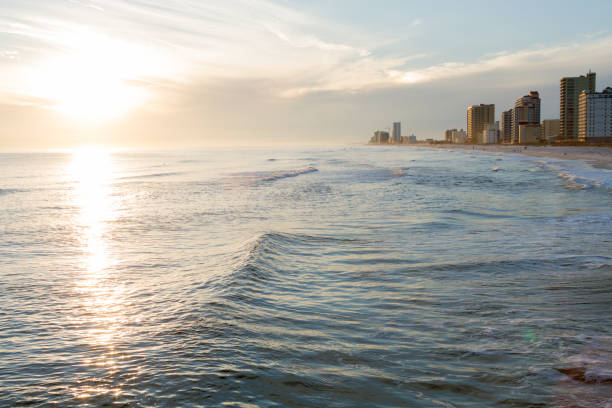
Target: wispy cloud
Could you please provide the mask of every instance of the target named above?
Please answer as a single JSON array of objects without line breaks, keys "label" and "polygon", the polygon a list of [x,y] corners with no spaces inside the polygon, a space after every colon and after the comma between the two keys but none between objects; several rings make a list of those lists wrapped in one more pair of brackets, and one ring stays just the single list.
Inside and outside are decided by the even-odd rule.
[{"label": "wispy cloud", "polygon": [[364,57],[371,53],[365,49],[360,49],[346,44],[326,42],[313,35],[297,34],[291,36],[285,33],[280,29],[267,22],[263,22],[262,25],[281,41],[293,47],[300,48],[315,48],[324,51],[335,51],[344,52]]},{"label": "wispy cloud", "polygon": [[590,39],[600,37],[605,35],[610,31],[606,30],[600,30],[596,32],[584,33],[582,33],[578,34],[578,36],[583,38]]},{"label": "wispy cloud", "polygon": [[345,61],[332,69],[313,78],[302,78],[299,86],[284,91],[281,95],[292,97],[320,91],[347,91],[352,92],[363,90],[420,84],[436,81],[451,81],[478,75],[494,75],[495,87],[512,87],[521,84],[536,84],[554,82],[560,77],[573,72],[578,73],[589,67],[597,67],[601,69],[612,69],[612,35],[593,41],[587,41],[544,48],[537,48],[511,52],[502,51],[484,56],[472,62],[449,61],[417,69],[401,69],[407,62],[428,56],[424,53],[402,58],[381,57],[377,58],[369,57]]},{"label": "wispy cloud", "polygon": [[19,54],[17,51],[3,50],[4,51],[0,51],[0,58],[4,58],[8,59],[13,60],[17,58]]},{"label": "wispy cloud", "polygon": [[[122,80],[144,79],[150,81],[157,77],[161,82],[170,79],[185,83],[205,80],[236,79],[252,77],[289,78],[298,73],[310,70],[331,69],[341,64],[343,60],[368,57],[368,49],[325,38],[324,34],[329,32],[329,25],[314,17],[265,0],[239,0],[220,3],[170,0],[164,1],[143,0],[137,3],[107,0],[102,8],[99,3],[73,0],[51,7],[44,1],[34,2],[35,7],[28,7],[14,0],[8,0],[7,14],[0,18],[0,40],[9,46],[1,52],[6,59],[20,54],[22,66],[6,66],[0,68],[4,77],[13,79],[0,84],[0,92],[11,92],[16,87],[26,90],[28,79],[22,68],[27,67],[31,70],[43,69],[47,61],[62,57],[77,58],[98,58],[108,65],[121,66]],[[137,60],[150,59],[148,67]]]},{"label": "wispy cloud", "polygon": [[[419,83],[456,78],[485,73],[500,72],[512,75],[512,73],[521,74],[527,71],[537,72],[555,81],[559,78],[551,75],[551,71],[566,70],[574,68],[581,69],[587,64],[608,68],[612,67],[612,35],[595,41],[568,44],[545,48],[528,49],[510,53],[506,52],[500,52],[492,55],[488,55],[474,62],[446,62],[421,69],[400,72],[396,72],[395,76],[398,82],[408,84]],[[523,76],[524,80],[533,81],[537,79],[532,76]]]},{"label": "wispy cloud", "polygon": [[[62,58],[69,60],[87,59],[86,65],[102,66],[120,80],[132,86],[154,88],[156,83],[201,84],[253,79],[276,85],[268,89],[276,96],[294,98],[310,93],[325,91],[354,92],[461,78],[477,74],[501,72],[505,75],[532,70],[550,71],[561,65],[566,69],[582,67],[585,60],[594,65],[611,66],[612,37],[600,33],[579,43],[484,55],[474,61],[443,61],[427,66],[420,64],[427,54],[408,50],[402,55],[396,50],[392,56],[378,48],[383,43],[373,34],[364,35],[355,28],[339,26],[316,16],[267,0],[239,0],[219,2],[205,2],[193,0],[141,0],[137,2],[72,0],[59,4],[40,0],[26,6],[18,0],[4,0],[8,3],[4,17],[0,17],[0,58],[7,62],[0,67],[0,75],[7,80],[0,82],[0,91],[4,96],[27,91],[35,98],[43,96],[32,90],[36,70],[48,70],[49,62]],[[419,17],[408,21],[412,27],[424,24]]]}]

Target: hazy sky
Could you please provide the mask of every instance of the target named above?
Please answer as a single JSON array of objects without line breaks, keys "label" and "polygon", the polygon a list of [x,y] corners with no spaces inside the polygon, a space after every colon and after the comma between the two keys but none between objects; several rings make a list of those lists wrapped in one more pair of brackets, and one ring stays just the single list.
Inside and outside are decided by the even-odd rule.
[{"label": "hazy sky", "polygon": [[528,90],[540,90],[544,118],[559,117],[559,77],[579,75],[591,69],[597,73],[597,90],[612,85],[612,2],[605,0],[581,4],[575,1],[440,1],[436,2],[336,0],[282,1],[253,0],[223,1],[181,0],[2,0],[0,6],[0,149],[61,148],[91,144],[131,147],[178,147],[220,145],[315,144],[366,142],[376,128],[384,129],[399,119],[404,134],[414,133],[420,138],[442,138],[444,129],[465,127],[466,106],[481,103],[495,103],[497,116]]}]

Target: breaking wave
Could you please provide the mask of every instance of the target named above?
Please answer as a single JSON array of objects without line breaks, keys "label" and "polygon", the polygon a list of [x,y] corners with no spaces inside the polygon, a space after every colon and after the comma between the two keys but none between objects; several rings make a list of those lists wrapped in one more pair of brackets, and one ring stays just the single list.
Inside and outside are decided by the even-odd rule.
[{"label": "breaking wave", "polygon": [[27,190],[17,189],[0,189],[0,196],[5,195],[17,193],[24,192]]},{"label": "breaking wave", "polygon": [[161,173],[154,173],[138,175],[125,176],[118,179],[121,180],[129,180],[138,179],[157,178],[166,177],[180,175],[184,173],[178,172],[163,172]]},{"label": "breaking wave", "polygon": [[551,161],[540,161],[538,164],[542,169],[555,172],[560,177],[566,181],[566,187],[572,189],[604,188],[608,190],[612,190],[612,171],[602,169],[594,168],[582,163]]},{"label": "breaking wave", "polygon": [[287,171],[274,172],[263,176],[262,181],[274,181],[286,178],[299,176],[300,175],[316,172],[319,170],[314,167],[310,166],[305,168]]}]

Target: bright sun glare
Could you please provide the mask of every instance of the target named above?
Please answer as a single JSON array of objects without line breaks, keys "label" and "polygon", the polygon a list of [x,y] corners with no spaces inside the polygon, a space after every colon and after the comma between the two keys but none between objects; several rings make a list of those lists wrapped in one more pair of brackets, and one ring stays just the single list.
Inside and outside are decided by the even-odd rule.
[{"label": "bright sun glare", "polygon": [[141,92],[136,88],[127,84],[115,70],[90,62],[79,56],[63,57],[51,62],[45,71],[50,81],[44,84],[43,88],[54,104],[54,108],[73,117],[89,121],[102,120],[107,120],[120,115],[139,103],[142,98]]},{"label": "bright sun glare", "polygon": [[146,48],[129,44],[121,40],[94,33],[82,32],[65,35],[66,52],[49,58],[31,70],[31,79],[32,93],[49,101],[52,108],[65,114],[74,119],[89,122],[105,121],[121,115],[143,102],[147,96],[145,87],[135,85],[138,78],[154,75],[156,70],[162,69],[155,54]]}]

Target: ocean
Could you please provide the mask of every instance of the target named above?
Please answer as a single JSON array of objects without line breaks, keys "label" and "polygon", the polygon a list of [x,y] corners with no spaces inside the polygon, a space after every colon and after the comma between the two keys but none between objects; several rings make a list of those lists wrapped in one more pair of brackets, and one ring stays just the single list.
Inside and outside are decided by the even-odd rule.
[{"label": "ocean", "polygon": [[80,150],[74,153],[2,153],[0,160],[0,406],[263,407],[611,407],[612,401],[612,172],[577,162],[478,152],[359,146],[342,148],[232,149],[156,152]]}]

